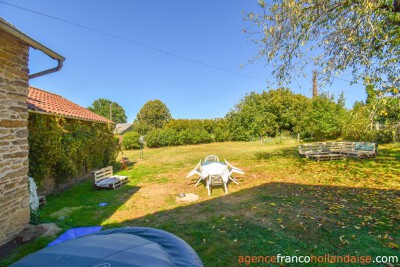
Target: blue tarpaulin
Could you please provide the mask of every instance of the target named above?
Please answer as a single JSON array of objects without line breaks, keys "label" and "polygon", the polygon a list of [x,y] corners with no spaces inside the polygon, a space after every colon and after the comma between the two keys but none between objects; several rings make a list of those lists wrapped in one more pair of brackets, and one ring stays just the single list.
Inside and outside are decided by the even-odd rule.
[{"label": "blue tarpaulin", "polygon": [[201,260],[197,254],[185,241],[170,233],[158,229],[138,227],[127,227],[107,230],[84,236],[72,239],[54,246],[47,247],[35,253],[30,254],[12,265],[12,267],[86,267],[90,266],[105,267],[141,267],[146,266],[169,267],[203,267]]},{"label": "blue tarpaulin", "polygon": [[101,226],[94,226],[92,227],[82,227],[74,228],[70,229],[65,232],[52,242],[46,246],[52,246],[65,241],[90,234],[92,234],[100,231],[103,227]]}]

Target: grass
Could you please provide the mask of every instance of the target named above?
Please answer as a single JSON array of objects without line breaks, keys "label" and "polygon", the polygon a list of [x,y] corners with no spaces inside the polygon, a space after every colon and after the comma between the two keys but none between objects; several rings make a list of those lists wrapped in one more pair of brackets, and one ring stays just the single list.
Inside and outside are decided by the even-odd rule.
[{"label": "grass", "polygon": [[[265,144],[259,142],[243,143],[218,143],[144,150],[144,159],[138,159],[139,151],[129,151],[123,152],[135,163],[119,174],[131,176],[128,184],[114,191],[94,191],[89,182],[80,184],[58,195],[48,196],[46,206],[40,210],[40,222],[55,222],[65,230],[73,227],[99,225],[109,228],[132,226],[154,227],[168,231],[182,238],[194,248],[206,266],[236,266],[240,256],[278,255],[322,255],[326,253],[333,255],[399,255],[400,233],[400,145],[381,145],[379,157],[372,159],[351,159],[335,161],[317,162],[298,157],[295,143],[289,140],[281,143],[272,142]],[[224,195],[222,188],[215,188],[209,197],[204,186],[194,187],[195,179],[185,179],[186,174],[207,154],[214,154],[245,170],[245,175],[238,176],[241,185],[229,184],[229,195]],[[32,252],[43,248],[50,240],[40,239],[33,243],[22,247],[7,259],[0,260],[0,265],[7,265]],[[200,194],[200,200],[193,204],[177,204],[174,197],[180,192]],[[98,207],[100,202],[109,202],[107,207]],[[62,208],[67,215],[59,216]]]}]

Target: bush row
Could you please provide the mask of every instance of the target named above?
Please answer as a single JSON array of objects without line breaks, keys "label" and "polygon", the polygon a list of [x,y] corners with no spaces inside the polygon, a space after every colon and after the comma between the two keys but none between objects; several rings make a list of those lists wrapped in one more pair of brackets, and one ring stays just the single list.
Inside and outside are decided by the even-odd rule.
[{"label": "bush row", "polygon": [[209,143],[213,142],[213,138],[206,130],[202,129],[192,129],[194,130],[186,129],[179,132],[175,130],[168,128],[164,128],[166,129],[161,129],[153,130],[148,133],[146,137],[146,143],[148,147],[153,148],[169,146],[200,144]]}]

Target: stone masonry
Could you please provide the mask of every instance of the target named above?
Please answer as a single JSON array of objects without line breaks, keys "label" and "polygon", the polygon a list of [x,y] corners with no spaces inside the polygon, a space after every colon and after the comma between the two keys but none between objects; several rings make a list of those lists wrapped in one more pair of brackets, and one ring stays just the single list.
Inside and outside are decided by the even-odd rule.
[{"label": "stone masonry", "polygon": [[7,33],[0,30],[0,245],[4,244],[15,237],[29,223],[30,217],[29,201],[28,180],[27,176],[28,170],[28,131],[27,127],[28,123],[28,112],[26,103],[28,92],[28,58],[29,46],[23,42]]}]

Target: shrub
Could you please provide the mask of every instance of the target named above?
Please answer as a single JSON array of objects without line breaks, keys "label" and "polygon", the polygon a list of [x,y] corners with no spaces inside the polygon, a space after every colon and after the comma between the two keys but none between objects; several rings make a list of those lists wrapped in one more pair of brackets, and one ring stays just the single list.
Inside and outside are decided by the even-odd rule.
[{"label": "shrub", "polygon": [[146,143],[149,148],[154,148],[161,147],[160,137],[160,133],[158,133],[162,130],[151,130],[153,131],[149,131],[146,136]]},{"label": "shrub", "polygon": [[175,130],[166,128],[168,129],[163,129],[153,130],[149,132],[148,133],[146,137],[146,143],[148,147],[153,148],[169,146],[174,146],[181,145],[183,144],[181,139],[177,132]]},{"label": "shrub", "polygon": [[227,130],[220,128],[216,128],[211,136],[214,142],[221,142],[228,141],[229,139],[229,134],[228,130]]},{"label": "shrub", "polygon": [[212,141],[211,135],[205,130],[203,129],[185,129],[178,134],[181,138],[183,144],[188,145],[194,144],[211,143]]},{"label": "shrub", "polygon": [[140,144],[139,142],[140,134],[134,131],[129,131],[123,135],[122,144],[123,148],[126,150],[140,149]]},{"label": "shrub", "polygon": [[82,121],[32,113],[29,116],[29,134],[28,138],[29,144],[29,175],[34,178],[39,187],[43,180],[48,177],[55,179],[56,184],[60,184],[68,180],[93,169],[103,167],[111,164],[115,161],[119,148],[118,140],[112,133],[112,129],[107,124],[92,122]]},{"label": "shrub", "polygon": [[186,145],[206,143],[209,143],[213,141],[211,136],[206,130],[202,129],[186,129],[179,132],[173,129],[168,128],[164,129],[153,130],[149,132],[146,137],[146,142],[148,147],[153,148],[169,146]]}]

